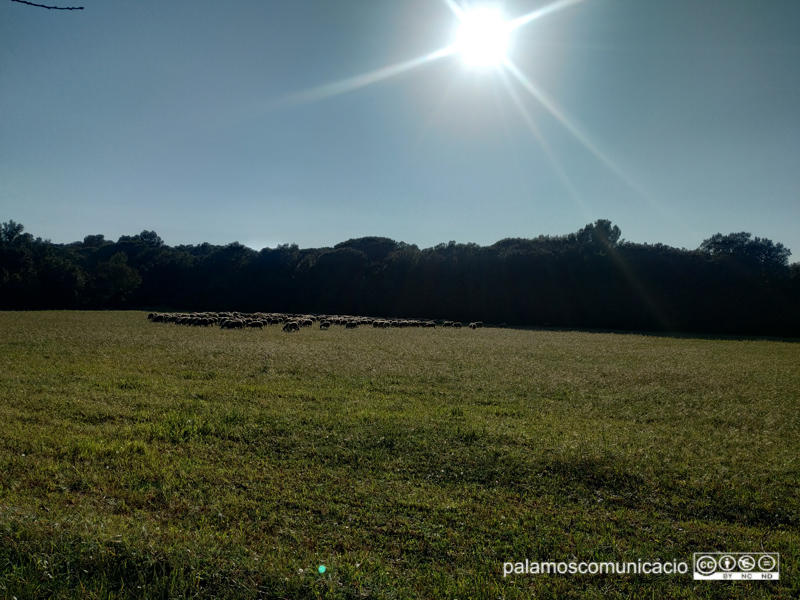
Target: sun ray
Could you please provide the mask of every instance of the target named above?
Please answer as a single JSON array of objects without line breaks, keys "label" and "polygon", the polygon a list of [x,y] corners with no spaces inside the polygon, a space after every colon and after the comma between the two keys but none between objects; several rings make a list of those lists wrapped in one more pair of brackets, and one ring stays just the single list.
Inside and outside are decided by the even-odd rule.
[{"label": "sun ray", "polygon": [[510,60],[506,60],[503,65],[533,97],[538,101],[588,150],[635,191],[652,202],[657,203],[639,184],[632,179],[599,149],[591,139],[575,125],[571,119],[566,116],[560,108],[530,81]]},{"label": "sun ray", "polygon": [[564,9],[584,1],[586,0],[559,0],[546,6],[510,21],[509,24],[509,29],[515,29],[542,17]]},{"label": "sun ray", "polygon": [[292,94],[278,102],[282,105],[294,105],[315,102],[327,98],[354,91],[365,86],[391,78],[441,58],[451,55],[457,51],[455,45],[449,46],[419,57],[377,69],[373,71]]},{"label": "sun ray", "polygon": [[677,226],[686,227],[685,223],[669,210],[658,200],[605,155],[589,137],[586,133],[582,131],[572,120],[565,115],[563,111],[525,76],[510,60],[506,59],[503,65],[531,95],[545,107],[551,115],[555,118],[591,153],[624,182],[632,190],[640,197],[644,199],[655,209]]},{"label": "sun ray", "polygon": [[[528,126],[541,145],[552,166],[572,196],[584,211],[588,215],[588,207],[551,150],[543,135],[504,73],[502,78],[513,101]],[[609,249],[609,255],[634,290],[639,296],[652,316],[664,327],[669,327],[668,319],[616,249]],[[574,135],[580,135],[579,140],[584,144],[589,143],[590,148],[595,156],[599,152],[584,135],[578,131],[552,102],[543,96],[534,96]],[[605,157],[601,155],[599,158],[627,182],[631,183],[619,169]],[[519,73],[514,64],[507,60],[505,65],[512,74]],[[645,192],[641,191],[645,197],[666,213],[663,207]],[[674,215],[668,214],[675,221]],[[545,104],[542,99],[550,104]]]},{"label": "sun ray", "polygon": [[571,133],[593,154],[613,170],[619,174],[625,176],[619,170],[585,134],[559,109],[557,105],[535,86],[509,59],[503,63],[506,68],[529,93],[538,101]]},{"label": "sun ray", "polygon": [[519,111],[523,119],[541,146],[552,166],[567,190],[583,211],[588,213],[588,208],[581,195],[572,183],[569,177],[552,151],[543,135],[533,119],[526,109],[519,96],[512,86],[504,72],[500,72],[504,84],[512,100]]},{"label": "sun ray", "polygon": [[[506,69],[528,93],[541,104],[547,111],[593,155],[633,190],[672,221],[679,225],[676,215],[670,213],[664,206],[613,162],[561,109],[524,74],[516,66],[507,56],[498,59],[496,71],[500,73],[511,98],[526,124],[540,144],[557,174],[576,201],[585,209],[585,204],[522,102],[504,73]],[[453,44],[422,56],[376,69],[372,71],[291,94],[272,102],[267,108],[262,105],[261,111],[309,103],[351,92],[402,74],[439,59],[458,53],[464,54],[463,40],[456,40]],[[507,33],[533,21],[575,5],[586,0],[557,0],[550,4],[510,21],[502,21],[502,27]],[[456,0],[442,0],[455,16],[463,23],[474,13],[463,9]]]},{"label": "sun ray", "polygon": [[612,247],[608,252],[609,256],[643,302],[646,308],[665,330],[674,330],[674,324],[670,322],[665,312],[659,306],[655,299],[642,282],[635,274],[630,266],[616,249]]},{"label": "sun ray", "polygon": [[453,0],[442,0],[459,20],[463,18],[464,14],[464,10]]}]

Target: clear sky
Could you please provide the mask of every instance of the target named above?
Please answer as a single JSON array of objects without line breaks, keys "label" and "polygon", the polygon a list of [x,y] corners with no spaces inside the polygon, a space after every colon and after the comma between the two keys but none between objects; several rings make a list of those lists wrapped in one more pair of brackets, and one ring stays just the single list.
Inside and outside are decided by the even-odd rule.
[{"label": "clear sky", "polygon": [[[378,72],[389,77],[358,77],[448,48],[456,40],[459,0],[41,0],[43,4],[86,7],[80,11],[53,11],[0,0],[0,221],[15,220],[36,236],[67,243],[100,232],[110,239],[154,229],[169,245],[240,242],[257,249],[288,243],[321,248],[355,237],[378,235],[427,247],[452,240],[489,245],[502,238],[566,234],[600,218],[610,219],[628,240],[694,248],[713,234],[745,231],[783,243],[800,259],[800,4],[795,0],[591,0],[568,3],[512,30],[506,67],[469,67],[458,53],[420,62],[415,67]],[[538,0],[516,0],[499,4],[506,20],[523,17],[552,3]]]}]

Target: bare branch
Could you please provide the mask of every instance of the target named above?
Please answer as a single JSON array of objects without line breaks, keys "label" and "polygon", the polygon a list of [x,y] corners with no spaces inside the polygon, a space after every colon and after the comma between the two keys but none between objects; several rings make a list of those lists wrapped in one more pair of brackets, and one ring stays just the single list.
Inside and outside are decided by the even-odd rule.
[{"label": "bare branch", "polygon": [[48,6],[39,4],[35,4],[31,2],[24,0],[11,0],[12,2],[16,2],[32,6],[37,7],[48,9],[59,10],[83,10],[85,7],[66,7]]}]

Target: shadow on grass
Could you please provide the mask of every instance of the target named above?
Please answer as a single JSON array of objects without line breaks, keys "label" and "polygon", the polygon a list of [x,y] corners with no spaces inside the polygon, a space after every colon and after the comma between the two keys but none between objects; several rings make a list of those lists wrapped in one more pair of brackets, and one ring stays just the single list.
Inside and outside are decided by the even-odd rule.
[{"label": "shadow on grass", "polygon": [[425,424],[413,427],[388,419],[377,419],[362,423],[331,424],[323,419],[310,418],[301,432],[288,420],[275,419],[254,425],[240,419],[234,421],[227,415],[171,415],[158,421],[155,438],[181,444],[199,438],[212,438],[246,444],[248,452],[282,464],[287,470],[293,465],[345,472],[350,477],[365,480],[397,479],[437,486],[474,486],[487,489],[502,489],[514,494],[552,497],[565,505],[633,509],[659,513],[671,519],[715,521],[757,527],[797,527],[800,523],[796,499],[788,482],[773,482],[769,497],[757,484],[733,486],[717,480],[704,481],[691,474],[667,465],[638,464],[626,457],[602,452],[561,451],[520,445],[513,437],[445,424]]}]

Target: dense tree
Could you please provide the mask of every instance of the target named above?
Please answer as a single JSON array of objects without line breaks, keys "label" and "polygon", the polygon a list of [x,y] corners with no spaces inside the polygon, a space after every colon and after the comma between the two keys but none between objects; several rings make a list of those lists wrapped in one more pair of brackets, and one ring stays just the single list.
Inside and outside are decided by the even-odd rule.
[{"label": "dense tree", "polygon": [[96,248],[111,243],[106,241],[104,234],[100,234],[96,235],[89,235],[84,238],[83,242],[83,246],[90,248]]},{"label": "dense tree", "polygon": [[365,238],[352,239],[335,245],[334,249],[350,248],[364,253],[368,258],[370,262],[379,262],[384,260],[397,246],[397,242],[388,238],[382,237],[363,237]]},{"label": "dense tree", "polygon": [[791,252],[780,243],[775,244],[770,240],[757,237],[753,238],[751,234],[746,232],[741,232],[724,235],[718,233],[702,242],[699,250],[716,260],[736,262],[746,267],[758,268],[763,272],[768,272],[788,266],[788,260]]},{"label": "dense tree", "polygon": [[[10,221],[0,224],[0,243],[4,247],[11,246],[17,244],[24,239],[23,237],[24,225],[17,223],[11,219]],[[30,234],[26,234],[30,240]]]},{"label": "dense tree", "polygon": [[98,264],[94,272],[94,284],[96,300],[105,306],[118,306],[123,304],[126,300],[141,284],[142,278],[138,270],[128,265],[128,256],[123,252],[118,252],[109,259]]},{"label": "dense tree", "polygon": [[520,325],[746,334],[800,335],[800,265],[788,265],[789,251],[781,244],[746,233],[717,234],[704,241],[697,250],[676,249],[662,244],[633,244],[622,240],[620,229],[607,220],[598,220],[569,235],[503,239],[488,247],[452,242],[425,249],[381,237],[354,238],[330,248],[301,249],[293,244],[255,251],[237,242],[222,246],[207,244],[170,247],[152,230],[110,241],[100,234],[86,236],[83,241],[60,246],[30,235],[14,220],[0,224],[0,308],[148,308],[194,310],[265,310],[473,320]]},{"label": "dense tree", "polygon": [[609,221],[601,219],[592,224],[587,225],[575,234],[576,241],[583,246],[588,247],[592,247],[595,251],[604,252],[616,246],[621,236],[621,230]]}]

